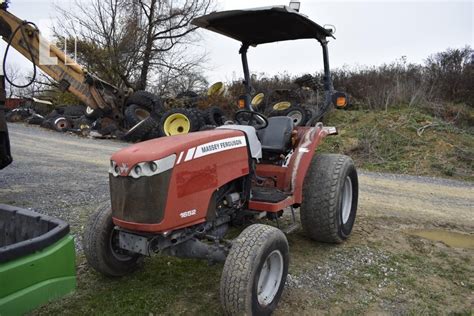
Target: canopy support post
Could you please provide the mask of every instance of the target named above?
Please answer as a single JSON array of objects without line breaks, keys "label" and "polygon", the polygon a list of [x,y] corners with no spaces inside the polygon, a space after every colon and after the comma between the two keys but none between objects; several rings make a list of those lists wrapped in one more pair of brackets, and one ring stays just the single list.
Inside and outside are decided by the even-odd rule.
[{"label": "canopy support post", "polygon": [[245,107],[246,109],[251,111],[253,110],[251,104],[251,92],[252,88],[251,87],[249,67],[248,66],[247,53],[249,46],[248,44],[242,43],[242,45],[239,51],[241,55],[242,65],[243,67],[244,77],[245,97]]}]

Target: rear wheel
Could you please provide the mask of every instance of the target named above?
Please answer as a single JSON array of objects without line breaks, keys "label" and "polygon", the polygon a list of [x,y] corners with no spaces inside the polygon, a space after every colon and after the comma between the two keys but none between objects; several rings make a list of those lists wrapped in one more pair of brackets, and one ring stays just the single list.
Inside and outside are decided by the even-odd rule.
[{"label": "rear wheel", "polygon": [[300,212],[302,225],[306,233],[311,238],[317,241],[336,243],[341,243],[350,236],[355,220],[358,201],[358,181],[357,172],[351,158],[343,155],[327,154],[314,156],[304,182],[303,195],[303,199]]},{"label": "rear wheel", "polygon": [[84,253],[89,264],[97,271],[105,275],[115,277],[125,275],[137,269],[141,261],[142,256],[128,253],[118,247],[118,233],[114,228],[111,209],[109,203],[105,203],[99,207],[91,217],[90,217],[84,232],[83,239]]},{"label": "rear wheel", "polygon": [[246,228],[234,242],[225,263],[221,279],[220,291],[221,301],[226,314],[239,315],[243,314],[250,315],[270,315],[276,308],[282,294],[288,272],[289,260],[289,249],[286,237],[279,229],[267,225],[255,224]]}]

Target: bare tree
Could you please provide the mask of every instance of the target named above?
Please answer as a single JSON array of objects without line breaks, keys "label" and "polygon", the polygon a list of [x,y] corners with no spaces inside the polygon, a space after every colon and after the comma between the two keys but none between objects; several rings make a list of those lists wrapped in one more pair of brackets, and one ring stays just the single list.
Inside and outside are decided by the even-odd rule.
[{"label": "bare tree", "polygon": [[[143,62],[137,86],[140,90],[146,87],[149,70],[155,65],[166,68],[169,66],[173,67],[173,61],[166,58],[167,53],[174,53],[182,47],[190,44],[194,38],[191,36],[196,27],[191,27],[190,22],[195,18],[205,13],[209,10],[211,4],[211,0],[191,0],[177,1],[155,0],[137,0],[145,18],[141,27],[145,32],[143,56]],[[184,51],[181,49],[179,61],[182,67],[183,61]],[[195,64],[197,60],[192,60],[190,64]],[[162,63],[167,61],[167,65]]]},{"label": "bare tree", "polygon": [[[77,0],[71,8],[58,7],[57,9],[61,17],[55,28],[55,35],[64,42],[64,38],[69,39],[67,46],[70,50],[73,43],[70,39],[77,38],[78,61],[102,78],[119,86],[124,86],[140,90],[146,89],[150,79],[163,78],[162,73],[169,73],[174,76],[181,71],[185,72],[203,62],[205,54],[197,55],[189,54],[190,48],[198,38],[194,32],[196,28],[189,25],[192,19],[209,11],[213,0],[180,0],[176,1],[166,0],[93,0],[88,3]],[[162,85],[167,83],[159,83],[154,81],[154,85]]]},{"label": "bare tree", "polygon": [[[5,70],[6,72],[5,76],[6,75],[11,82],[19,84],[20,79],[22,79],[22,75],[20,67],[17,64],[13,63],[9,63]],[[6,85],[7,98],[11,98],[19,95],[19,89],[13,86],[6,81],[5,83]]]}]

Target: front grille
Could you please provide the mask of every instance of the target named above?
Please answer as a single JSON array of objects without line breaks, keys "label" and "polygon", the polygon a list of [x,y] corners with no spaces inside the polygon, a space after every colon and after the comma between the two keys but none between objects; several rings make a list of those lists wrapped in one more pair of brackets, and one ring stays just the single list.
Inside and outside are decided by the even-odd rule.
[{"label": "front grille", "polygon": [[166,202],[172,169],[162,173],[148,177],[144,176],[136,179],[128,176],[124,177],[121,176],[115,177],[109,173],[109,179],[112,208],[112,216],[118,219],[131,222],[153,224],[161,222],[163,218]]}]

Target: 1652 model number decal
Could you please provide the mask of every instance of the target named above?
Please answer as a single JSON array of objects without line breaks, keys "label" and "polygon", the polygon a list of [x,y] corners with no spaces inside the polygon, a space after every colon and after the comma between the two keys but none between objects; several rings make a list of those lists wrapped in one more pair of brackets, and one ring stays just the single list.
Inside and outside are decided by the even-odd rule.
[{"label": "1652 model number decal", "polygon": [[181,218],[184,218],[189,217],[195,215],[196,215],[197,211],[198,210],[194,209],[192,210],[186,211],[179,214]]}]

